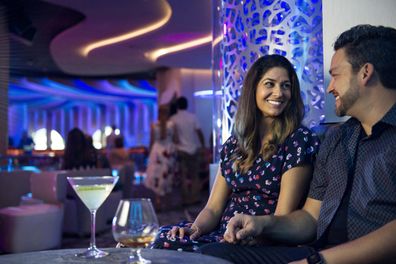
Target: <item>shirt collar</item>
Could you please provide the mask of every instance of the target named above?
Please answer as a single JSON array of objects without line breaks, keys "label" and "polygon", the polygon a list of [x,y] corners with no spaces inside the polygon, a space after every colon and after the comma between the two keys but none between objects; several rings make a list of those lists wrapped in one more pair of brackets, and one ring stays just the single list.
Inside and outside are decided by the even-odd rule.
[{"label": "shirt collar", "polygon": [[388,127],[395,127],[396,125],[396,104],[394,104],[391,108],[382,118],[382,119],[377,122],[372,128],[372,136],[378,135],[383,132],[382,131]]},{"label": "shirt collar", "polygon": [[392,107],[379,122],[381,122],[394,126],[396,126],[396,102]]},{"label": "shirt collar", "polygon": [[[396,102],[389,111],[385,114],[381,120],[380,120],[375,124],[374,125],[372,129],[372,135],[375,135],[381,132],[384,128],[384,127],[391,126],[396,127]],[[350,119],[345,122],[345,126],[347,134],[348,133],[353,133],[355,129],[361,130],[362,129],[360,121],[353,117],[350,118]]]}]

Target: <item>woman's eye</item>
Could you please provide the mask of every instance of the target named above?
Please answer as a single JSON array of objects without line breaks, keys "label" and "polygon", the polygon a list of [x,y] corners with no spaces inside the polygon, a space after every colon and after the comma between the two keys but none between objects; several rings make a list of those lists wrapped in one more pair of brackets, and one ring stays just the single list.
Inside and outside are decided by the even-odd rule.
[{"label": "woman's eye", "polygon": [[274,86],[272,82],[265,82],[264,85],[265,87],[270,88]]},{"label": "woman's eye", "polygon": [[289,83],[284,83],[282,86],[283,89],[287,90],[291,88],[291,84]]}]

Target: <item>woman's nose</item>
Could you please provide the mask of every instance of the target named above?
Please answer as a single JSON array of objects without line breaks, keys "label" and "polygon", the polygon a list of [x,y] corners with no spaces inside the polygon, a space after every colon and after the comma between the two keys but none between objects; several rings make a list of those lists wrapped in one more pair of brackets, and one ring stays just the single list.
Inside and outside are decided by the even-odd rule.
[{"label": "woman's nose", "polygon": [[283,95],[283,91],[281,87],[282,86],[278,84],[278,85],[275,86],[273,90],[273,94],[278,96],[282,96]]}]

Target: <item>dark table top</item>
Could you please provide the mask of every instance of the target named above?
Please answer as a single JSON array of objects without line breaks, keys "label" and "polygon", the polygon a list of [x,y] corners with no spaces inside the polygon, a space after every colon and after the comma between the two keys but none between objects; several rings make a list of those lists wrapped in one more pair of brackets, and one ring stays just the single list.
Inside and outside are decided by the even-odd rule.
[{"label": "dark table top", "polygon": [[[125,248],[108,248],[103,250],[110,253],[108,256],[97,259],[85,259],[74,256],[77,253],[82,253],[85,249],[71,249],[53,250],[1,255],[0,258],[0,263],[9,264],[23,264],[27,263],[32,264],[40,264],[51,263],[55,264],[62,263],[78,264],[82,263],[107,264],[117,263],[122,264],[127,263],[128,257],[130,255],[131,249]],[[150,249],[142,249],[142,256],[152,261],[152,264],[160,264],[175,263],[180,264],[184,263],[193,264],[199,264],[203,263],[208,264],[226,264],[230,262],[221,259],[196,253],[182,252],[168,250]]]}]

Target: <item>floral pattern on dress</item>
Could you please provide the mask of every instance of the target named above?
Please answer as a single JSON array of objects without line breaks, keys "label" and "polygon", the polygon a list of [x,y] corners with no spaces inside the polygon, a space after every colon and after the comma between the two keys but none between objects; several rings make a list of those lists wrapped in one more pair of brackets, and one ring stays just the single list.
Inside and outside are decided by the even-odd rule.
[{"label": "floral pattern on dress", "polygon": [[221,151],[221,171],[226,180],[227,184],[232,191],[232,193],[221,219],[220,225],[220,229],[224,231],[229,220],[236,213],[242,213],[252,215],[266,215],[274,213],[278,200],[280,189],[281,176],[288,170],[299,165],[306,163],[313,163],[316,155],[318,153],[320,142],[318,136],[305,127],[301,126],[293,132],[290,136],[286,138],[285,142],[279,146],[277,152],[268,160],[264,160],[261,155],[257,156],[250,169],[245,173],[234,172],[232,168],[233,162],[233,155],[236,151],[238,147],[238,143],[236,137],[232,136],[225,142]]},{"label": "floral pattern on dress", "polygon": [[175,131],[174,124],[168,120],[166,128],[166,137],[161,140],[160,135],[160,128],[159,124],[156,124],[153,129],[154,129],[154,143],[150,152],[148,166],[146,172],[146,178],[144,182],[145,186],[150,189],[154,191],[157,195],[162,196],[172,192],[173,188],[177,183],[176,156],[176,150],[175,145],[173,142],[174,129]]}]

